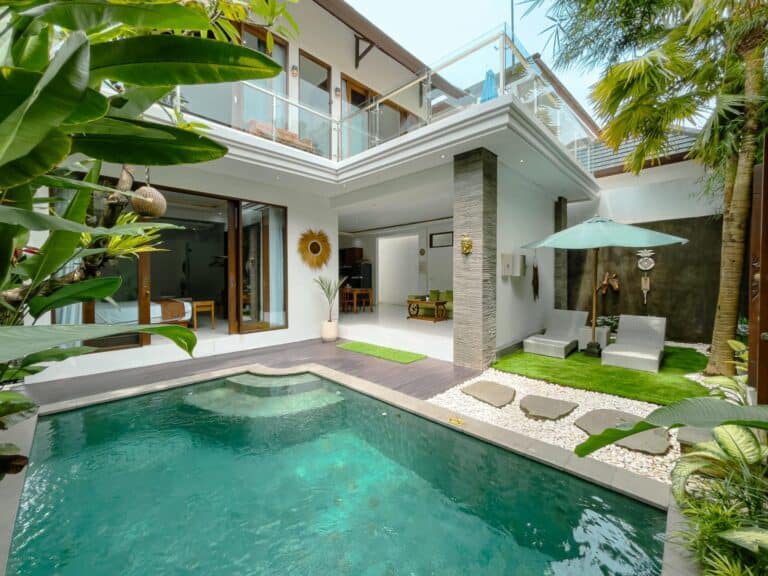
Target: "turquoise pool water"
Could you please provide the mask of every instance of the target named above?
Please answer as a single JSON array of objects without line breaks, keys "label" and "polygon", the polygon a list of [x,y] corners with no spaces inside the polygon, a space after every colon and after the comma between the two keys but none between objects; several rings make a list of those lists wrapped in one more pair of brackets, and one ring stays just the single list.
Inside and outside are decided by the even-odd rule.
[{"label": "turquoise pool water", "polygon": [[40,418],[7,568],[10,575],[283,575],[578,575],[601,574],[652,575],[659,574],[665,516],[657,510],[412,415],[338,385],[308,374],[280,379],[243,375]]}]

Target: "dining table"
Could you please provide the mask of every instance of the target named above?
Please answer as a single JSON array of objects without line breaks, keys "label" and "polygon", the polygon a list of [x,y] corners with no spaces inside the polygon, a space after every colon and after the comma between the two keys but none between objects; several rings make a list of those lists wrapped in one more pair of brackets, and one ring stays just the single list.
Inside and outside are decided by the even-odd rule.
[{"label": "dining table", "polygon": [[[368,311],[373,311],[373,288],[361,288],[347,287],[342,290],[352,297],[352,309],[355,314],[359,311],[358,300],[360,296],[364,296],[366,298],[361,298],[362,302],[367,302]],[[363,305],[362,308],[365,309],[367,305]]]}]

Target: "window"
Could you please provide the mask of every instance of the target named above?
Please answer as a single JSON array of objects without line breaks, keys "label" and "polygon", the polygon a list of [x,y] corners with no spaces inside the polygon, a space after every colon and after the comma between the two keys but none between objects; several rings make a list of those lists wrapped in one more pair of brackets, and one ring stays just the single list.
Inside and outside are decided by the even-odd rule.
[{"label": "window", "polygon": [[299,100],[302,105],[312,110],[301,109],[299,113],[299,138],[311,140],[315,152],[326,157],[330,157],[331,139],[331,123],[329,119],[331,111],[331,79],[330,67],[302,51],[299,57]]},{"label": "window", "polygon": [[[288,93],[287,73],[287,44],[279,38],[275,38],[273,49],[269,56],[281,66],[282,70],[276,77],[249,81],[248,83],[258,88],[243,86],[243,125],[251,132],[271,133],[273,124],[280,129],[286,129],[288,125],[288,104],[283,100],[273,101],[272,93],[285,97]],[[246,26],[242,33],[242,41],[243,45],[267,54],[266,35],[262,29]]]},{"label": "window", "polygon": [[342,144],[341,154],[345,158],[368,149],[371,145],[371,136],[370,130],[371,122],[371,111],[359,112],[376,96],[375,92],[346,76],[342,76],[342,118],[350,117],[343,123]]}]

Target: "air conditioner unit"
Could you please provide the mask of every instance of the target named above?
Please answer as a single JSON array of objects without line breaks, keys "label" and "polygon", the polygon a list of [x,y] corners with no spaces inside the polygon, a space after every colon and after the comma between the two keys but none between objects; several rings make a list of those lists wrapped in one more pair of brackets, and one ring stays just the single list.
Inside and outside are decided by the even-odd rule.
[{"label": "air conditioner unit", "polygon": [[525,275],[526,266],[525,255],[519,254],[501,254],[501,275],[507,277],[520,277]]}]

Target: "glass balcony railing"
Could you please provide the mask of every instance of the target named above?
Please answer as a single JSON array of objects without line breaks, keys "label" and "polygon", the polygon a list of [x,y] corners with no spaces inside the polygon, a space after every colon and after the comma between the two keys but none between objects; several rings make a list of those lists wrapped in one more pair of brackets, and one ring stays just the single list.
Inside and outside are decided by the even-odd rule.
[{"label": "glass balcony railing", "polygon": [[332,143],[336,121],[328,115],[291,100],[285,96],[251,82],[181,86],[182,111],[270,140],[326,158],[332,158]]},{"label": "glass balcony railing", "polygon": [[396,137],[455,114],[472,106],[496,99],[501,95],[511,94],[520,106],[537,118],[542,127],[548,131],[589,171],[590,167],[590,144],[595,140],[595,136],[557,91],[531,57],[503,29],[484,36],[393,91],[375,98],[342,118],[338,132],[340,139],[338,146],[340,159],[345,159]]},{"label": "glass balcony railing", "polygon": [[243,82],[230,84],[187,86],[181,88],[182,109],[186,112],[283,144],[329,159],[343,160],[453,115],[470,107],[496,99],[503,95],[511,95],[519,106],[536,118],[541,127],[551,133],[586,170],[590,171],[590,152],[595,135],[549,81],[536,62],[503,28],[486,35],[441,61],[396,89],[355,107],[346,103],[344,114],[339,120],[308,105],[299,103],[271,89],[268,83]]}]

